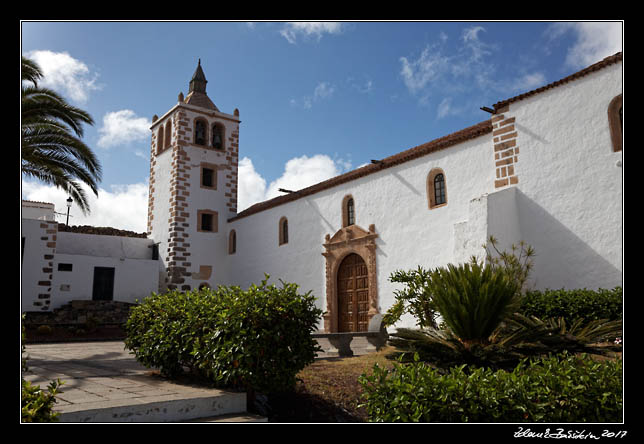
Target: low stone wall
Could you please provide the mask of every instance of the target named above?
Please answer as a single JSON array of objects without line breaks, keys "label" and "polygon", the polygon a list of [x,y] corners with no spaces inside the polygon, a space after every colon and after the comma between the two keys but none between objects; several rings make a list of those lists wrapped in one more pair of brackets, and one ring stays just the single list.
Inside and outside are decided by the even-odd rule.
[{"label": "low stone wall", "polygon": [[97,325],[107,325],[124,324],[127,320],[129,316],[130,308],[137,304],[119,301],[104,301],[82,300],[75,300],[56,309],[51,312],[25,312],[25,325],[28,327],[43,325],[71,325],[86,324],[88,321]]}]

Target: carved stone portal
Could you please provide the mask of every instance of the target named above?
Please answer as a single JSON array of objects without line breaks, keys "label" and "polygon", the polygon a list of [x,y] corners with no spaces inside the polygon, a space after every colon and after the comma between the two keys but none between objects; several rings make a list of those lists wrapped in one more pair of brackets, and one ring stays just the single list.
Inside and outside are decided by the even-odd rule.
[{"label": "carved stone portal", "polygon": [[326,294],[327,308],[324,318],[324,328],[327,333],[337,333],[339,328],[338,315],[338,270],[344,258],[353,253],[359,255],[367,266],[369,302],[368,313],[369,321],[375,315],[379,313],[378,308],[376,265],[376,245],[375,240],[378,236],[375,232],[375,225],[371,224],[368,231],[356,225],[344,227],[331,236],[327,234],[323,245],[326,251],[321,254],[326,257]]}]

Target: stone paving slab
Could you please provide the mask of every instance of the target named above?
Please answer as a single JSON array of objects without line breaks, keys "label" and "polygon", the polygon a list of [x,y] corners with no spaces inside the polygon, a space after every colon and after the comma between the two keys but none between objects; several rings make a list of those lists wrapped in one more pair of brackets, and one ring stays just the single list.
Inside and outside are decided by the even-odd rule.
[{"label": "stone paving slab", "polygon": [[29,370],[24,375],[25,379],[44,388],[53,380],[58,379],[64,382],[54,410],[61,413],[60,422],[111,422],[132,421],[139,422],[180,421],[226,414],[246,413],[245,394],[171,382],[157,376],[137,362],[132,353],[125,349],[123,341],[98,342],[47,344],[30,344],[26,346],[27,363]]}]

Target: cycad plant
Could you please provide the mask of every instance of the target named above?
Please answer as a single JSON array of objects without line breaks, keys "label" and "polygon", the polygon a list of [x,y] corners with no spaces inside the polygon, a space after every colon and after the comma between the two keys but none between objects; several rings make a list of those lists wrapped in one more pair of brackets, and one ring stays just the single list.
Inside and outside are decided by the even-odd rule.
[{"label": "cycad plant", "polygon": [[508,314],[515,310],[519,304],[519,286],[501,269],[479,263],[476,259],[472,258],[471,262],[457,266],[450,263],[447,267],[440,267],[433,271],[428,284],[434,306],[441,315],[444,322],[455,335],[460,338],[467,349],[473,344],[488,344],[490,336]]},{"label": "cycad plant", "polygon": [[50,89],[39,87],[38,82],[42,76],[42,72],[36,63],[22,56],[21,80],[23,81],[21,100],[21,144],[22,174],[63,189],[72,197],[84,213],[90,212],[86,194],[78,181],[88,185],[94,194],[98,196],[98,184],[101,178],[101,167],[94,153],[81,139],[83,135],[83,124],[94,124],[93,119],[87,112],[69,104],[58,94]]},{"label": "cycad plant", "polygon": [[489,263],[484,266],[473,257],[470,263],[437,268],[429,273],[423,293],[431,300],[431,306],[443,318],[443,327],[425,326],[420,329],[399,329],[390,335],[389,342],[398,349],[398,354],[409,358],[417,354],[421,359],[442,368],[465,364],[501,369],[513,369],[523,358],[567,351],[573,353],[580,352],[598,354],[604,354],[612,349],[598,343],[607,339],[621,336],[621,321],[597,320],[585,322],[582,318],[568,324],[561,318],[544,320],[518,313],[521,295],[519,282],[503,268]]}]

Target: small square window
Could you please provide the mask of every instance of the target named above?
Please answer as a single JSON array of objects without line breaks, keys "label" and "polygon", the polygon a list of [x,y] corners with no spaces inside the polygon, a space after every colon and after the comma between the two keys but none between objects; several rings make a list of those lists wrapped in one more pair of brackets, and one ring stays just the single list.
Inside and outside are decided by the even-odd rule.
[{"label": "small square window", "polygon": [[218,212],[207,209],[197,210],[197,231],[201,232],[218,233]]},{"label": "small square window", "polygon": [[58,271],[64,271],[71,272],[73,267],[73,265],[72,264],[64,263],[59,263],[58,266]]},{"label": "small square window", "polygon": [[203,168],[202,173],[202,185],[205,187],[214,187],[214,170],[209,168]]},{"label": "small square window", "polygon": [[203,213],[202,215],[201,213],[201,230],[204,231],[213,231],[213,215],[211,214],[207,214]]}]

